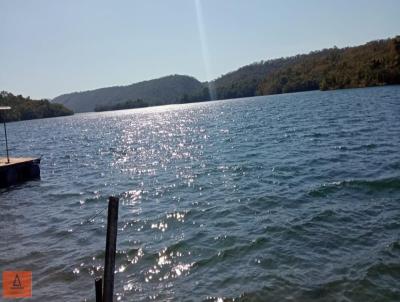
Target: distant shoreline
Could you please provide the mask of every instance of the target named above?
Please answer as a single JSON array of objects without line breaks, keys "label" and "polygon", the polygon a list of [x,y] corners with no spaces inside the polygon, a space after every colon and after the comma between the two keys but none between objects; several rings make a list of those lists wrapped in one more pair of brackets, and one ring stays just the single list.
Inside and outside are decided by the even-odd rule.
[{"label": "distant shoreline", "polygon": [[190,76],[177,74],[140,82],[131,85],[107,87],[87,91],[64,94],[57,97],[51,101],[60,103],[77,112],[86,112],[136,108],[169,104],[176,104],[228,99],[314,90],[334,90],[348,88],[360,88],[400,84],[400,36],[393,38],[372,41],[359,46],[339,48],[335,47],[298,55],[250,64],[228,73],[210,82],[201,82]]},{"label": "distant shoreline", "polygon": [[290,92],[278,94],[261,95],[246,97],[235,98],[229,99],[219,99],[203,101],[197,101],[185,103],[176,103],[164,104],[148,106],[133,108],[118,109],[108,110],[95,111],[81,112],[76,113],[73,115],[77,115],[91,113],[93,114],[98,113],[129,110],[138,109],[142,109],[154,107],[173,106],[189,104],[200,104],[205,103],[222,102],[226,102],[239,100],[243,99],[254,98],[268,97],[279,96],[291,95],[296,94],[309,93],[316,92],[314,93],[322,92],[320,93],[330,92],[334,92],[347,90],[370,89],[387,87],[392,86],[400,86],[400,84],[390,84],[386,85],[380,85],[364,87],[356,87],[336,89],[326,90],[317,90],[319,89],[303,91]]}]

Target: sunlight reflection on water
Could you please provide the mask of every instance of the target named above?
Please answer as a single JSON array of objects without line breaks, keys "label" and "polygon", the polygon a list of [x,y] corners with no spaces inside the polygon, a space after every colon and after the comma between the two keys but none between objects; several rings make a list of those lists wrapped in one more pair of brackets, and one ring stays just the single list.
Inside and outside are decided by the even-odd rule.
[{"label": "sunlight reflection on water", "polygon": [[116,112],[81,114],[71,117],[10,124],[10,133],[21,133],[21,141],[14,140],[15,154],[25,155],[33,150],[44,155],[42,162],[42,180],[25,184],[1,193],[0,223],[7,245],[0,246],[1,268],[13,264],[32,269],[36,277],[35,294],[43,300],[78,300],[84,297],[93,298],[93,278],[103,273],[106,213],[105,208],[108,195],[121,197],[115,289],[120,301],[172,300],[223,301],[224,297],[258,301],[292,299],[298,301],[309,301],[311,296],[323,300],[351,300],[350,292],[357,292],[368,301],[369,297],[385,298],[395,295],[399,277],[393,270],[399,263],[399,220],[400,160],[398,156],[400,145],[399,95],[400,87],[390,87],[330,92],[314,92],[187,105],[175,105]]}]

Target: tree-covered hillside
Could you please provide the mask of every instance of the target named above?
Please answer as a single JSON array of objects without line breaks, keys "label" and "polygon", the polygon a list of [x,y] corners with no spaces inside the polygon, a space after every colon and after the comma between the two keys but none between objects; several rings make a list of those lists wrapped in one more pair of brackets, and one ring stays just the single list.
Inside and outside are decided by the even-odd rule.
[{"label": "tree-covered hillside", "polygon": [[400,35],[395,38],[370,42],[364,45],[339,49],[335,47],[306,54],[260,62],[245,66],[233,72],[228,73],[209,83],[192,95],[186,95],[182,97],[181,102],[205,101],[211,99],[207,85],[215,90],[215,99],[222,99],[234,98],[312,90],[322,90],[363,87],[396,84],[400,84]]},{"label": "tree-covered hillside", "polygon": [[283,67],[267,75],[257,89],[256,94],[262,94],[260,95],[302,91],[318,89],[323,90],[375,86],[393,84],[400,84],[400,36],[394,39],[374,41],[366,44],[362,46],[339,49],[335,48],[314,52],[304,56],[299,56],[297,60],[292,64]]},{"label": "tree-covered hillside", "polygon": [[3,121],[4,117],[6,121],[15,121],[35,119],[61,116],[72,115],[74,112],[61,105],[62,104],[51,103],[47,100],[31,100],[29,97],[25,98],[20,95],[14,95],[3,90],[0,94],[0,106],[10,106],[12,110],[1,111],[0,114],[1,115],[0,120]]},{"label": "tree-covered hillside", "polygon": [[214,98],[219,99],[227,99],[255,96],[258,88],[267,75],[284,67],[294,63],[297,57],[290,57],[258,62],[242,67],[235,71],[226,74],[208,83],[203,83],[203,87],[197,90],[194,94],[182,96],[181,101],[183,103],[187,103],[199,101],[206,101],[211,99],[210,93],[210,89],[213,89],[215,93]]},{"label": "tree-covered hillside", "polygon": [[262,61],[258,63],[254,63],[243,67],[233,72],[224,75],[211,82],[211,85],[215,88],[217,97],[219,99],[239,98],[242,97],[254,96],[259,86],[266,76],[283,68],[291,65],[295,63],[297,58],[295,57],[291,57],[287,58],[283,58],[266,61]]},{"label": "tree-covered hillside", "polygon": [[[259,62],[242,67],[235,71],[226,74],[208,83],[202,83],[191,77],[178,75],[170,76],[125,86],[104,88],[90,91],[67,94],[57,97],[52,101],[59,102],[76,111],[111,110],[125,108],[132,108],[167,104],[206,101],[211,99],[210,91],[213,91],[213,99],[225,99],[310,90],[321,90],[362,87],[395,84],[400,84],[400,35],[395,38],[368,42],[364,45],[339,49],[335,47],[305,54]],[[138,99],[142,100],[144,104],[134,103]]]},{"label": "tree-covered hillside", "polygon": [[138,108],[142,108],[147,107],[150,105],[141,99],[136,99],[138,100],[129,100],[125,102],[119,103],[114,105],[110,105],[96,106],[95,109],[96,112],[108,111],[117,110],[131,109]]},{"label": "tree-covered hillside", "polygon": [[202,88],[202,83],[192,77],[180,75],[172,75],[157,79],[141,82],[127,86],[119,86],[104,88],[88,91],[65,94],[57,97],[51,101],[63,104],[76,112],[81,112],[94,111],[95,108],[108,107],[127,102],[127,101],[141,99],[146,102],[149,106],[177,103],[179,103],[184,94],[190,95]]}]

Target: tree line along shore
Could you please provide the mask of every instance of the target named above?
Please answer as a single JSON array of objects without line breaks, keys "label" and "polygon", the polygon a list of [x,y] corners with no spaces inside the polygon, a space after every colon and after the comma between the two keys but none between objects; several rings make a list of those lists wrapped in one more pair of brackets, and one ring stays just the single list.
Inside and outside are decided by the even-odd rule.
[{"label": "tree line along shore", "polygon": [[67,108],[63,104],[52,103],[48,100],[45,99],[41,100],[32,100],[28,97],[24,97],[21,95],[14,95],[8,92],[2,91],[0,94],[0,106],[10,106],[11,110],[4,111],[0,112],[0,121],[3,122],[4,120],[8,122],[15,121],[27,120],[53,117],[71,115],[73,114],[73,111]]},{"label": "tree line along shore", "polygon": [[400,84],[400,35],[394,38],[374,41],[359,46],[340,48],[335,47],[312,52],[305,54],[253,63],[226,74],[212,81],[203,83],[192,77],[181,75],[173,75],[161,78],[125,86],[108,87],[90,91],[68,94],[60,96],[56,100],[69,106],[78,111],[100,111],[126,109],[168,104],[199,102],[213,100],[229,99],[314,90],[328,90]]},{"label": "tree line along shore", "polygon": [[10,106],[14,109],[7,113],[6,120],[11,121],[69,115],[78,112],[120,110],[168,104],[186,103],[238,98],[295,92],[314,90],[328,90],[400,84],[400,36],[388,39],[372,41],[359,46],[340,48],[335,47],[289,57],[257,62],[240,68],[209,82],[201,82],[192,77],[183,75],[172,75],[153,80],[145,81],[126,86],[118,86],[102,88],[94,90],[64,94],[51,100],[35,100],[6,92],[2,92],[0,96],[0,106]]}]

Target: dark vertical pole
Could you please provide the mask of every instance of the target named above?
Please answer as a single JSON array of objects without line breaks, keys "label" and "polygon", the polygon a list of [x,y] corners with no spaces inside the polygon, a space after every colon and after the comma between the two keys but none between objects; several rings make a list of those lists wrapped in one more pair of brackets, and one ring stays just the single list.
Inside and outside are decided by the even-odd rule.
[{"label": "dark vertical pole", "polygon": [[96,278],[95,281],[95,288],[96,298],[96,302],[103,302],[103,299],[102,294],[103,296],[102,289],[102,278]]},{"label": "dark vertical pole", "polygon": [[8,142],[7,136],[6,123],[4,118],[4,129],[5,137],[6,149],[7,159],[7,163],[10,163],[9,157]]},{"label": "dark vertical pole", "polygon": [[112,302],[113,298],[114,279],[115,263],[116,246],[117,234],[118,210],[119,204],[119,199],[115,197],[109,197],[108,212],[107,226],[106,249],[105,258],[104,277],[104,281],[103,302]]}]

